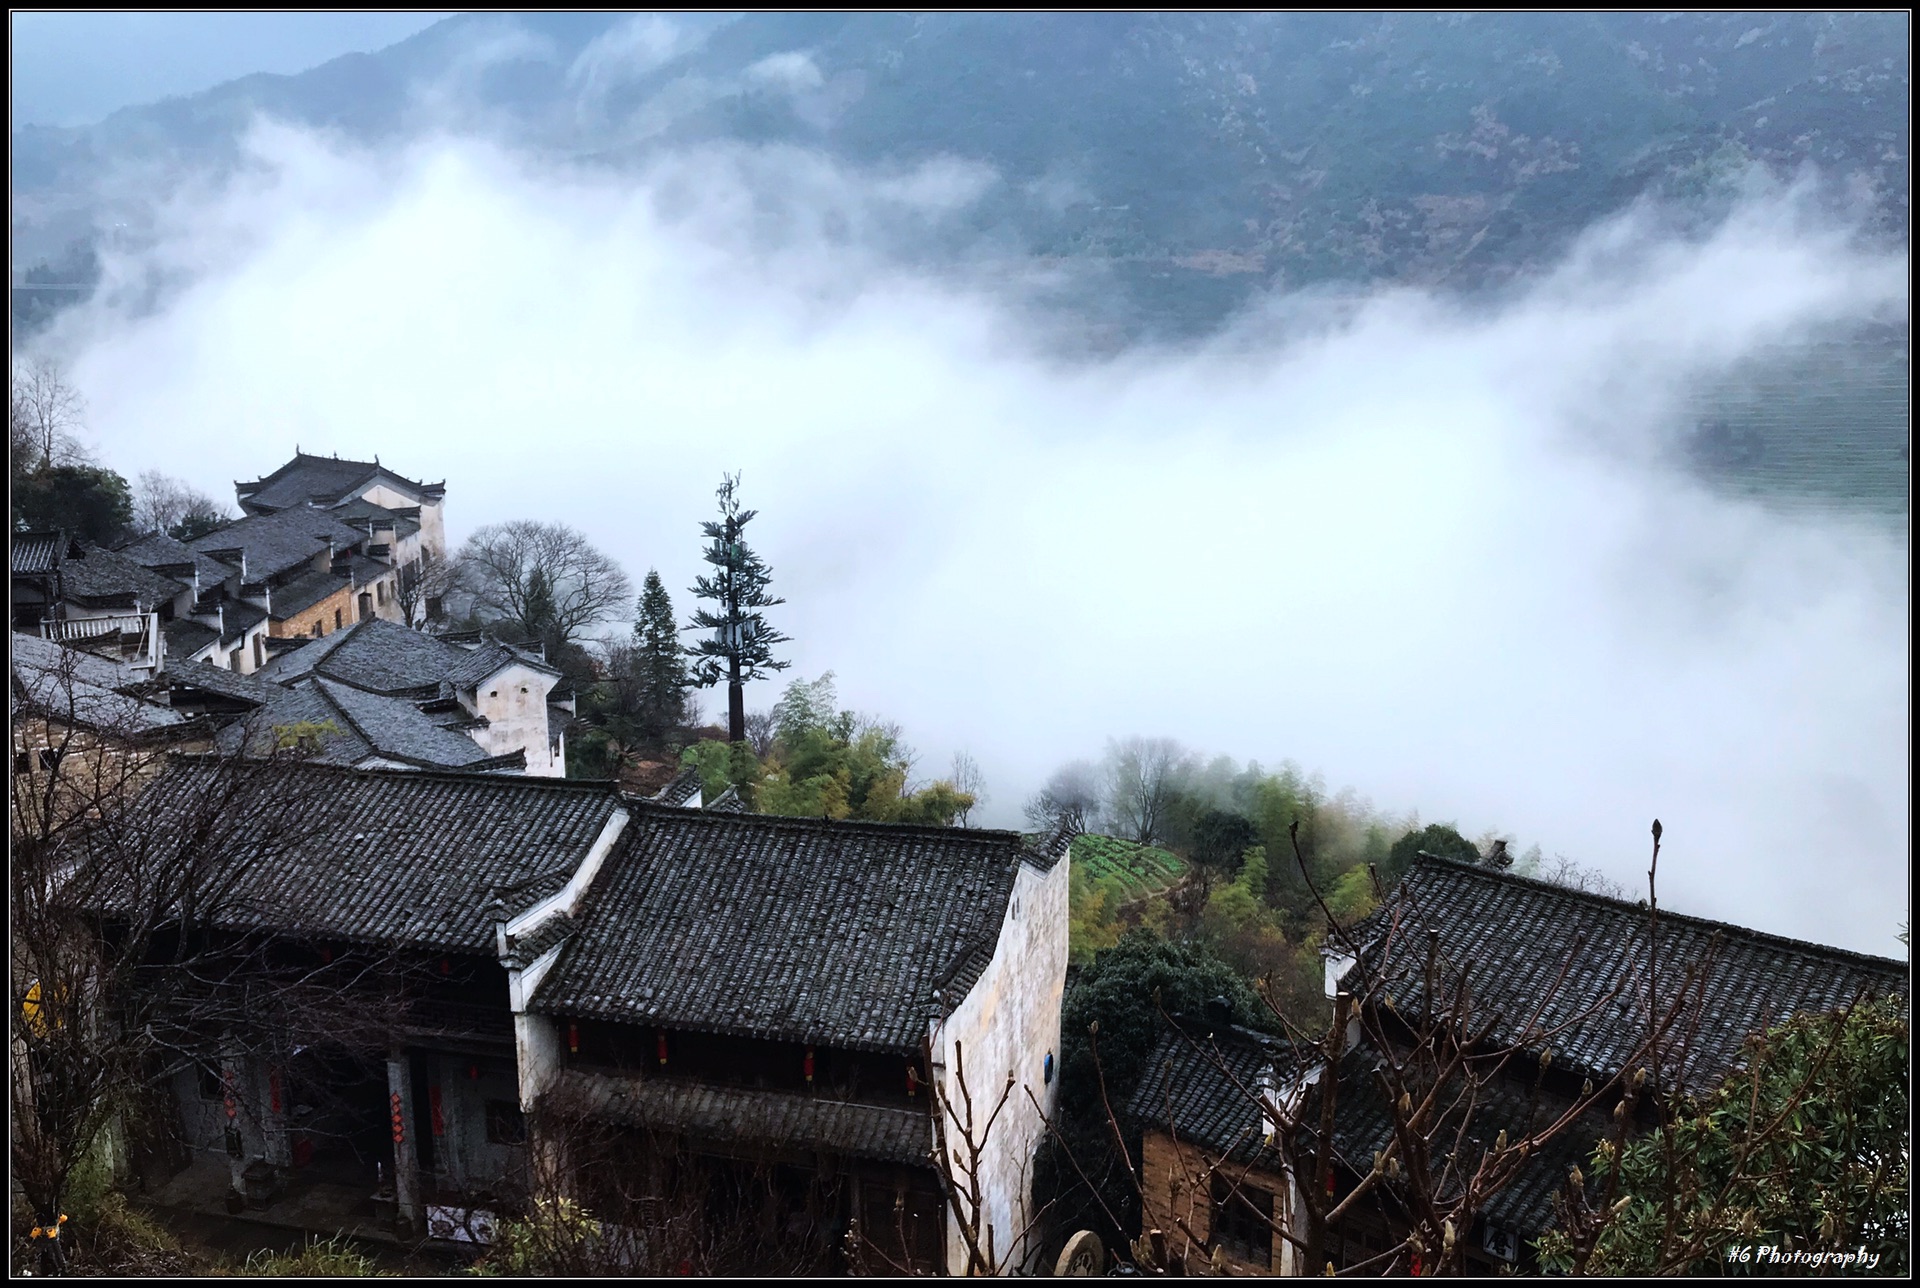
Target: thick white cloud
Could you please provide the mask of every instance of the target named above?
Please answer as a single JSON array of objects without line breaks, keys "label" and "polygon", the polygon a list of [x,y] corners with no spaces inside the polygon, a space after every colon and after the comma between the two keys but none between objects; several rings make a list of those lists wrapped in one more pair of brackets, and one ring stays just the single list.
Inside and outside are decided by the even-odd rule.
[{"label": "thick white cloud", "polygon": [[797,676],[836,670],[843,701],[899,719],[931,770],[965,747],[983,762],[1000,823],[1060,760],[1097,753],[1106,735],[1170,734],[1202,750],[1305,765],[1391,809],[1504,830],[1640,885],[1652,817],[1667,826],[1662,901],[1677,909],[1883,953],[1907,908],[1908,647],[1906,534],[1871,522],[1784,515],[1710,493],[1663,463],[1689,388],[1759,348],[1905,308],[1905,261],[1859,250],[1787,194],[1758,198],[1710,236],[1680,239],[1644,211],[1598,230],[1558,269],[1494,306],[1394,291],[1334,310],[1303,298],[1269,301],[1211,345],[1065,363],[1039,342],[1028,311],[954,276],[914,270],[885,249],[988,182],[966,167],[861,177],[804,154],[731,150],[673,156],[639,177],[543,168],[473,144],[439,140],[393,156],[346,155],[303,135],[268,131],[249,177],[178,207],[158,258],[195,280],[148,317],[100,308],[62,331],[106,455],[125,474],[160,467],[213,491],[276,466],[294,447],[366,456],[448,483],[451,533],[522,515],[576,523],[638,575],[654,565],[677,591],[697,573],[698,529],[722,470],[741,470],[759,548],[774,567]]}]

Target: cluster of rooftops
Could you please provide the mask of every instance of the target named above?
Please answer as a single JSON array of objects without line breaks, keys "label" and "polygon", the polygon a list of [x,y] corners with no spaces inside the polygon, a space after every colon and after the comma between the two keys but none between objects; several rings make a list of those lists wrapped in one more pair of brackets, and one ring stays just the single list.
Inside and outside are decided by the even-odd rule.
[{"label": "cluster of rooftops", "polygon": [[161,612],[164,618],[169,653],[176,658],[203,658],[242,639],[264,621],[290,622],[330,597],[374,584],[417,557],[423,531],[423,511],[437,510],[444,497],[444,484],[423,484],[373,463],[299,454],[268,478],[235,486],[244,517],[186,542],[155,532],[110,549],[78,542],[57,531],[15,534],[12,576],[49,583],[43,602],[71,612]]},{"label": "cluster of rooftops", "polygon": [[[400,585],[430,555],[444,556],[443,484],[424,484],[372,463],[299,454],[264,479],[235,484],[244,517],[187,542],[156,532],[109,549],[85,545],[56,532],[14,535],[15,692],[50,715],[94,717],[95,725],[160,737],[216,736],[222,750],[269,750],[287,728],[316,731],[317,758],[326,763],[563,775],[564,737],[573,703],[537,646],[514,646],[477,637],[431,636],[409,628],[419,604],[401,606]],[[49,674],[83,669],[92,698],[77,707]],[[138,634],[145,619],[159,623],[155,648],[128,650],[121,627]],[[76,647],[51,653],[39,635]]]},{"label": "cluster of rooftops", "polygon": [[[290,729],[310,733],[312,758],[324,764],[518,773],[564,770],[551,749],[561,746],[571,714],[571,696],[553,693],[561,674],[533,652],[479,637],[454,641],[374,618],[279,654],[253,675],[238,673],[198,661],[175,662],[153,677],[130,671],[116,662],[19,632],[14,633],[13,679],[15,699],[45,715],[108,733],[178,740],[209,739],[220,751],[270,754]],[[506,749],[487,714],[489,689],[504,676],[540,690],[539,719],[531,730],[504,732],[520,744]]]},{"label": "cluster of rooftops", "polygon": [[175,756],[150,793],[156,817],[192,807],[211,775],[253,772],[270,777],[272,792],[299,797],[298,826],[289,838],[284,816],[262,811],[262,858],[240,873],[224,920],[230,929],[279,934],[310,941],[496,958],[514,969],[542,965],[527,1009],[552,1015],[912,1055],[926,1038],[927,1020],[961,1000],[993,955],[1020,864],[1048,871],[1066,854],[1066,835],[1037,843],[1015,832],[773,817],[691,806],[686,775],[650,799],[626,794],[616,784],[438,771],[355,770],[310,763],[263,762],[248,769],[214,757]]}]

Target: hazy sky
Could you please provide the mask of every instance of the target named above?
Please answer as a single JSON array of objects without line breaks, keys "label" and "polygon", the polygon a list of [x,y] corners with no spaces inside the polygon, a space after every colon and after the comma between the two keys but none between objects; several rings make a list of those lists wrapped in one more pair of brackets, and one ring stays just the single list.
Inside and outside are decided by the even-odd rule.
[{"label": "hazy sky", "polygon": [[[987,822],[1010,823],[1049,769],[1126,734],[1170,735],[1203,752],[1298,764],[1387,808],[1536,842],[1639,888],[1651,818],[1664,821],[1663,904],[1792,935],[1891,954],[1908,899],[1908,561],[1904,534],[1869,520],[1788,516],[1707,492],[1665,463],[1686,390],[1762,346],[1905,308],[1905,260],[1862,251],[1790,193],[1766,187],[1712,236],[1681,242],[1644,212],[1597,227],[1567,261],[1495,308],[1402,291],[1336,309],[1276,298],[1211,345],[1068,364],[1005,291],[923,274],[874,248],[918,225],[937,225],[995,181],[976,172],[854,173],[802,152],[719,149],[671,156],[637,177],[560,170],[447,136],[378,156],[267,128],[243,177],[176,203],[153,256],[109,263],[110,290],[51,336],[87,397],[97,447],[123,475],[159,467],[223,495],[302,448],[368,458],[447,484],[451,538],[489,521],[528,516],[575,523],[639,577],[658,566],[683,617],[720,474],[739,469],[756,540],[789,604],[775,613],[799,677],[834,669],[844,703],[897,719],[931,771],[965,748],[987,771]],[[194,283],[144,317],[116,306],[153,272]]]},{"label": "hazy sky", "polygon": [[449,15],[445,12],[13,12],[10,16],[14,124],[80,125],[97,121],[118,108],[196,92],[250,73],[298,73],[348,52],[371,52],[396,42]]}]

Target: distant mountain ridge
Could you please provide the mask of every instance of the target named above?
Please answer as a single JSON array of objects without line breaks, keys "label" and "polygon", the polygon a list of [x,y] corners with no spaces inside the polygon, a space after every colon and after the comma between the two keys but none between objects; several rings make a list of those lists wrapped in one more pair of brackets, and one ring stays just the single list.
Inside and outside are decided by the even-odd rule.
[{"label": "distant mountain ridge", "polygon": [[257,111],[375,143],[448,118],[545,154],[625,167],[665,147],[717,140],[810,145],[857,166],[908,165],[947,155],[985,164],[998,177],[970,211],[971,225],[1029,253],[1154,267],[1150,276],[1201,283],[1194,309],[1214,317],[1255,286],[1377,280],[1469,286],[1502,279],[1556,252],[1580,229],[1644,193],[1712,202],[1754,161],[1787,174],[1814,165],[1882,237],[1905,237],[1910,169],[1908,14],[1341,14],[798,13],[737,15],[464,14],[375,53],[344,56],[297,76],[248,76],[200,94],[122,111],[87,129],[25,129],[14,134],[15,249],[26,263],[49,257],[79,220],[100,220],[93,184],[116,162],[215,164],[235,156],[241,131]]}]

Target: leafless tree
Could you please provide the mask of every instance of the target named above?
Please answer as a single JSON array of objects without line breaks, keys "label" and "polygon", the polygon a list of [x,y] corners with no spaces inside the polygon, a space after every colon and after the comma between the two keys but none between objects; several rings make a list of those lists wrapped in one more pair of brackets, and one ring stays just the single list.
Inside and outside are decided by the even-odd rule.
[{"label": "leafless tree", "polygon": [[[1293,1175],[1298,1211],[1275,1211],[1265,1222],[1309,1274],[1330,1263],[1329,1240],[1342,1223],[1360,1211],[1390,1212],[1402,1236],[1347,1270],[1359,1273],[1463,1274],[1467,1235],[1488,1203],[1552,1148],[1576,1158],[1607,1127],[1624,1132],[1664,1061],[1682,1060],[1700,1017],[1714,948],[1702,960],[1659,965],[1671,976],[1656,987],[1657,948],[1644,969],[1630,962],[1594,962],[1577,939],[1524,1017],[1485,1012],[1474,993],[1478,964],[1444,959],[1436,929],[1417,934],[1421,913],[1404,898],[1392,903],[1370,943],[1358,943],[1327,909],[1301,851],[1295,825],[1295,859],[1326,920],[1329,945],[1353,961],[1325,1032],[1303,1033],[1262,993],[1285,1037],[1272,1084],[1245,1079],[1211,1039],[1166,1016],[1174,1031],[1242,1097],[1266,1135],[1220,1155],[1185,1142],[1168,1106],[1177,1163],[1170,1199],[1149,1199],[1133,1159],[1127,1157],[1120,1119],[1109,1105],[1107,1117],[1144,1211],[1159,1217],[1131,1252],[1146,1270],[1205,1273],[1225,1268],[1194,1216],[1224,1191],[1232,1203],[1243,1193],[1254,1164]],[[1593,1016],[1636,1002],[1645,1033],[1609,1079],[1585,1079],[1577,1092],[1547,1086],[1556,1042]],[[1342,1103],[1355,1096],[1368,1100],[1368,1119],[1389,1124],[1370,1157],[1355,1156],[1356,1141],[1338,1128]],[[1582,980],[1577,1001],[1562,1000],[1573,979]],[[1657,936],[1657,904],[1649,904],[1649,934]]]},{"label": "leafless tree", "polygon": [[778,723],[773,710],[757,710],[748,712],[744,719],[746,740],[757,758],[764,760],[773,753],[778,733]]},{"label": "leafless tree", "polygon": [[10,443],[14,454],[39,469],[87,463],[88,457],[76,435],[83,425],[84,399],[70,384],[60,366],[48,358],[13,363],[9,405]]},{"label": "leafless tree", "polygon": [[133,493],[133,509],[135,528],[144,532],[176,533],[190,522],[206,532],[231,517],[231,512],[184,481],[154,470],[148,470],[138,476]]},{"label": "leafless tree", "polygon": [[959,822],[962,827],[968,826],[971,809],[985,804],[988,798],[984,786],[984,775],[977,761],[969,752],[963,750],[955,753],[950,778],[951,784],[956,791],[972,798],[971,804],[961,812]]},{"label": "leafless tree", "polygon": [[1104,764],[1108,804],[1117,832],[1144,845],[1160,841],[1167,814],[1184,775],[1189,771],[1193,759],[1173,739],[1135,737],[1110,742]]},{"label": "leafless tree", "polygon": [[1101,816],[1103,792],[1100,770],[1090,762],[1081,760],[1063,766],[1052,774],[1043,788],[1026,803],[1025,812],[1029,824],[1037,830],[1049,832],[1068,820],[1079,830],[1088,830],[1094,827]]},{"label": "leafless tree", "polygon": [[[38,1224],[54,1226],[76,1169],[108,1140],[162,1120],[163,1089],[174,1074],[196,1066],[219,1068],[306,1031],[348,1041],[370,1009],[345,1000],[354,981],[283,968],[256,939],[226,931],[249,872],[275,863],[310,834],[305,819],[319,785],[291,773],[297,752],[266,760],[170,757],[146,705],[95,684],[78,654],[59,649],[52,662],[16,666],[10,823],[10,979],[12,1003],[11,1089],[13,1174]],[[229,1114],[258,1112],[245,1090],[229,1086]]]},{"label": "leafless tree", "polygon": [[416,629],[428,624],[434,609],[454,591],[458,573],[458,565],[425,547],[412,563],[403,566],[395,590],[395,599],[405,622]]},{"label": "leafless tree", "polygon": [[1607,898],[1622,899],[1626,897],[1626,888],[1598,869],[1582,865],[1565,855],[1556,853],[1552,865],[1541,867],[1538,878],[1573,890],[1597,894]]},{"label": "leafless tree", "polygon": [[821,1216],[838,1208],[843,1180],[829,1173],[813,1172],[802,1194],[782,1184],[779,1141],[768,1141],[759,1149],[735,1149],[726,1160],[701,1154],[682,1136],[610,1115],[607,1103],[578,1084],[563,1083],[545,1092],[529,1120],[529,1140],[535,1142],[529,1192],[495,1240],[488,1261],[503,1273],[519,1275],[612,1275],[726,1274],[790,1276],[822,1273],[832,1265],[834,1230]]},{"label": "leafless tree", "polygon": [[[993,1225],[986,1201],[989,1160],[1006,1146],[993,1137],[1009,1106],[1024,1098],[1038,1109],[1031,1087],[1018,1089],[1012,1072],[998,1088],[984,1088],[978,1099],[966,1073],[964,1044],[955,1043],[951,1082],[921,1077],[933,1089],[934,1148],[931,1155],[947,1217],[965,1253],[964,1275],[1008,1275],[1026,1272],[1049,1213],[1045,1206],[1028,1212],[1020,1228],[1004,1230]],[[868,1214],[866,1227],[854,1221],[845,1237],[849,1262],[857,1272],[896,1275],[922,1275],[947,1271],[946,1264],[929,1265],[913,1256],[903,1204],[897,1203],[892,1214]],[[1031,1172],[1022,1176],[1022,1185],[1031,1192]],[[924,1051],[921,1069],[930,1068]]]},{"label": "leafless tree", "polygon": [[513,622],[529,637],[555,644],[576,644],[585,628],[622,610],[634,596],[629,579],[616,562],[590,544],[583,533],[567,525],[528,520],[483,526],[468,539],[459,556],[461,585],[482,617]]}]

